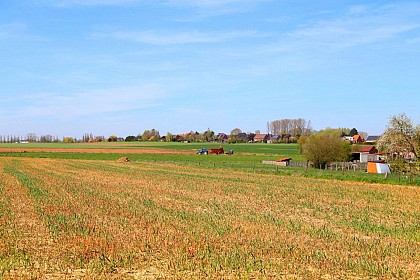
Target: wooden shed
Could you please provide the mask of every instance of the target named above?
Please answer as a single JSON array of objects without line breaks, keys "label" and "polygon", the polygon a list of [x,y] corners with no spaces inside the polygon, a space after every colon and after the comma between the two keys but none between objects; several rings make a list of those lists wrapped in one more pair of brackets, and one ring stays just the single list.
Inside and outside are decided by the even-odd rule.
[{"label": "wooden shed", "polygon": [[292,158],[288,158],[284,157],[286,158],[281,158],[276,160],[276,162],[278,165],[285,166],[289,166],[290,164],[290,160],[291,162]]}]

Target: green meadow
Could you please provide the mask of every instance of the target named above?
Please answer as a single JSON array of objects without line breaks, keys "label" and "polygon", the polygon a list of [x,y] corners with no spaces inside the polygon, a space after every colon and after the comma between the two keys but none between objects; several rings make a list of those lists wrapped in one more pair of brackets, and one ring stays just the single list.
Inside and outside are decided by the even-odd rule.
[{"label": "green meadow", "polygon": [[[197,143],[155,142],[122,142],[112,143],[105,142],[101,143],[58,143],[0,144],[0,148],[7,148],[22,149],[22,151],[6,152],[0,152],[0,157],[48,158],[65,159],[98,160],[106,160],[115,161],[122,157],[126,157],[135,162],[167,163],[176,165],[195,166],[210,169],[225,169],[274,174],[314,178],[389,184],[420,185],[420,177],[406,174],[390,174],[386,177],[382,174],[372,174],[362,170],[325,170],[301,167],[278,167],[261,163],[265,161],[272,161],[284,157],[292,158],[292,161],[305,163],[306,159],[299,153],[298,144],[267,144],[261,143],[229,144],[221,144],[225,151],[234,150],[234,155],[197,155],[196,151],[202,148],[212,149],[220,147],[221,143]],[[35,148],[43,151],[24,151],[25,148]],[[89,152],[90,149],[102,149],[102,152]],[[150,149],[156,152],[150,154]],[[158,153],[163,150],[168,153]],[[120,153],[123,148],[125,153]],[[175,153],[181,151],[187,153]],[[49,149],[54,149],[53,153]]]}]

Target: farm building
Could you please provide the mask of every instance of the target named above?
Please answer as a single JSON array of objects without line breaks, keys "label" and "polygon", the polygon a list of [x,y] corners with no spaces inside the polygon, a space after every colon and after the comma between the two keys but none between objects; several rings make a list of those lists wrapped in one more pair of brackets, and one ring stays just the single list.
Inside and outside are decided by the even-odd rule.
[{"label": "farm building", "polygon": [[242,132],[243,133],[238,133],[240,134],[230,136],[228,140],[236,139],[236,141],[241,143],[245,143],[249,141],[252,141],[253,137],[253,134],[249,134]]},{"label": "farm building", "polygon": [[368,136],[365,142],[365,143],[370,144],[376,144],[376,143],[378,140],[380,136]]},{"label": "farm building", "polygon": [[223,133],[218,133],[217,138],[217,139],[219,142],[223,142],[227,141],[229,137],[228,136],[227,134]]},{"label": "farm building", "polygon": [[255,134],[252,133],[248,134],[243,132],[236,136],[236,137],[238,141],[240,140],[245,143],[245,142],[252,141],[254,138]]},{"label": "farm building", "polygon": [[279,143],[277,142],[281,141],[281,136],[279,135],[272,135],[268,137],[267,142],[268,143]]},{"label": "farm building", "polygon": [[344,136],[342,139],[345,141],[350,141],[348,142],[353,143],[354,140],[352,136]]},{"label": "farm building", "polygon": [[281,134],[280,137],[281,137],[281,141],[285,143],[288,143],[294,140],[292,139],[295,138],[290,135],[292,134]]},{"label": "farm building", "polygon": [[290,160],[291,162],[292,158],[288,158],[284,157],[286,158],[281,158],[276,160],[277,164],[283,166],[289,166],[290,164]]},{"label": "farm building", "polygon": [[256,134],[254,137],[253,141],[256,142],[262,142],[266,143],[269,137],[269,135],[267,134]]},{"label": "farm building", "polygon": [[362,145],[360,146],[353,146],[352,159],[354,161],[365,162],[376,161],[380,159],[379,156],[378,151],[374,146],[370,145]]},{"label": "farm building", "polygon": [[355,144],[359,144],[364,142],[365,141],[362,135],[358,134],[357,134],[353,136],[353,140],[352,143]]},{"label": "farm building", "polygon": [[291,162],[292,158],[281,158],[274,161],[264,161],[261,163],[265,164],[269,164],[281,166],[289,166],[290,164],[290,160]]}]

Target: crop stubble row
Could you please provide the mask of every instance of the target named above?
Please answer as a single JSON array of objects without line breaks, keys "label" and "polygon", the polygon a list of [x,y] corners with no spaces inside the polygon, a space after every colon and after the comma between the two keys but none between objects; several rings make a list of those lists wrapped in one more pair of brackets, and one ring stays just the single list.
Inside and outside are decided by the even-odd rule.
[{"label": "crop stubble row", "polygon": [[[0,268],[5,276],[20,273],[52,275],[56,273],[73,273],[82,269],[87,273],[133,273],[176,278],[213,276],[252,277],[289,276],[293,275],[318,277],[328,275],[347,276],[418,277],[420,269],[419,203],[420,197],[417,187],[381,185],[298,178],[240,172],[219,171],[169,165],[70,160],[1,158],[0,171],[3,186],[3,208],[11,208],[10,219],[2,220],[3,255]],[[25,252],[24,260],[17,252]]]}]

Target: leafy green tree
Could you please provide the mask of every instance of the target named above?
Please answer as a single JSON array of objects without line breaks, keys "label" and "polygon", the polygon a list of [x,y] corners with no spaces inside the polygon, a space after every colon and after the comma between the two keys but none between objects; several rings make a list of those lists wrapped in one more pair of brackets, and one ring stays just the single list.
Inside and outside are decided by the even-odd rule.
[{"label": "leafy green tree", "polygon": [[237,143],[237,140],[235,136],[231,136],[230,138],[229,136],[228,142],[229,144],[236,143]]},{"label": "leafy green tree", "polygon": [[303,154],[307,159],[313,163],[315,168],[323,168],[326,164],[337,161],[348,161],[351,154],[351,146],[346,142],[341,140],[341,138],[337,135],[336,131],[332,131],[335,133],[329,134],[324,131],[324,132],[309,136],[307,139],[301,141],[300,145],[301,145]]},{"label": "leafy green tree", "polygon": [[209,142],[213,141],[214,139],[215,134],[214,131],[210,130],[210,128],[208,128],[208,130],[203,133],[203,140]]},{"label": "leafy green tree", "polygon": [[353,136],[357,134],[358,134],[358,132],[356,128],[352,128],[350,131],[349,136]]},{"label": "leafy green tree", "polygon": [[159,131],[153,128],[152,130],[145,130],[141,136],[138,138],[141,138],[142,141],[147,141],[151,140],[154,141],[158,141],[160,139],[160,135]]},{"label": "leafy green tree", "polygon": [[168,143],[169,142],[173,141],[173,135],[169,132],[167,132],[165,139]]},{"label": "leafy green tree", "polygon": [[297,143],[298,143],[298,150],[299,154],[303,154],[303,148],[305,144],[309,137],[309,136],[304,135],[300,137],[299,138],[299,139]]},{"label": "leafy green tree", "polygon": [[321,130],[316,133],[316,135],[324,135],[329,137],[333,137],[340,138],[344,135],[348,135],[348,131],[346,129],[340,128],[326,128],[322,130]]},{"label": "leafy green tree", "polygon": [[75,141],[73,137],[63,137],[63,141],[61,142],[66,143],[74,143]]},{"label": "leafy green tree", "polygon": [[125,142],[131,142],[138,141],[138,138],[135,136],[129,135],[131,136],[127,136],[125,139]]},{"label": "leafy green tree", "polygon": [[111,135],[110,137],[109,135],[108,142],[116,142],[118,138],[118,137],[114,135]]}]

